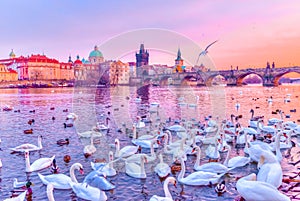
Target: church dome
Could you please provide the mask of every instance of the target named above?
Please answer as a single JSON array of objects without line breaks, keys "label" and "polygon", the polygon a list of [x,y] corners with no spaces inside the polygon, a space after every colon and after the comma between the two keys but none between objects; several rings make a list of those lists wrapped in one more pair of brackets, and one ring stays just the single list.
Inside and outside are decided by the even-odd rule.
[{"label": "church dome", "polygon": [[97,46],[95,46],[93,51],[91,53],[90,51],[89,57],[103,57],[103,54],[99,51]]},{"label": "church dome", "polygon": [[78,54],[76,61],[75,59],[74,64],[82,64],[82,62],[79,57],[79,56]]}]

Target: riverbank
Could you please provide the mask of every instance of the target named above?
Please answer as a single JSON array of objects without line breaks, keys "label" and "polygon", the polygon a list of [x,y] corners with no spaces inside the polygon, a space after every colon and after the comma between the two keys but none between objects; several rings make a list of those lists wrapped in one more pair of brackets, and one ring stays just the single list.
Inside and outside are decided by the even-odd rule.
[{"label": "riverbank", "polygon": [[1,89],[10,88],[40,88],[65,87],[74,87],[74,82],[56,81],[58,82],[52,81],[12,81],[8,82],[0,82],[0,87]]}]

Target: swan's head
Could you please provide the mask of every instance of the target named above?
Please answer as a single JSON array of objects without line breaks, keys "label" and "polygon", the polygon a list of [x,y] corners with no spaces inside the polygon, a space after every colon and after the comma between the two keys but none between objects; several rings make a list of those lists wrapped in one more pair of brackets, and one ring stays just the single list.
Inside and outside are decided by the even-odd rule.
[{"label": "swan's head", "polygon": [[117,139],[115,139],[115,145],[119,145],[119,140]]},{"label": "swan's head", "polygon": [[199,146],[195,146],[192,150],[192,153],[197,152],[201,149],[200,148]]},{"label": "swan's head", "polygon": [[29,151],[25,151],[24,155],[25,153],[25,158],[28,158],[29,156]]},{"label": "swan's head", "polygon": [[171,183],[177,188],[176,184],[177,186],[177,182],[175,178],[173,177],[169,177],[169,182]]},{"label": "swan's head", "polygon": [[113,160],[114,157],[114,153],[111,151],[109,151],[109,160]]},{"label": "swan's head", "polygon": [[80,174],[84,174],[84,172],[82,164],[78,163],[74,163],[76,164],[73,164],[74,168],[80,172]]}]

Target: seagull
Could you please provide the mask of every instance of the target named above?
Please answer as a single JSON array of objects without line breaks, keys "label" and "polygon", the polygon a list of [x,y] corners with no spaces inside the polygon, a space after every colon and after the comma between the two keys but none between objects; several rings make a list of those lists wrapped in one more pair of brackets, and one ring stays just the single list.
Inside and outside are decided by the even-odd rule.
[{"label": "seagull", "polygon": [[199,54],[196,64],[198,63],[199,58],[201,55],[205,56],[208,52],[208,48],[218,41],[219,40],[217,40],[213,42],[206,47],[205,50],[204,50]]}]

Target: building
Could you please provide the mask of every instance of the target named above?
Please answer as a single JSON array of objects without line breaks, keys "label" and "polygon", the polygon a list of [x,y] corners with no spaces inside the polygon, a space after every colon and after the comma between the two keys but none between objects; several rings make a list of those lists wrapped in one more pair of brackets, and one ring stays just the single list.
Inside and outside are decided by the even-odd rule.
[{"label": "building", "polygon": [[110,77],[110,85],[127,85],[129,84],[130,74],[130,70],[129,65],[128,63],[124,63],[119,60],[117,61],[115,61],[110,64],[110,73],[109,71]]},{"label": "building", "polygon": [[8,67],[6,68],[16,71],[18,76],[17,80],[40,81],[44,81],[67,80],[74,80],[74,71],[71,63],[60,63],[58,60],[50,58],[44,55],[40,55],[40,54],[28,56],[27,57],[21,56],[17,57],[13,50],[9,53],[9,59],[0,59],[0,63]]},{"label": "building", "polygon": [[9,69],[5,66],[6,65],[0,64],[0,82],[9,81],[17,81],[18,79],[18,74],[15,70],[11,69]]},{"label": "building", "polygon": [[186,70],[184,64],[183,66],[184,62],[184,61],[181,57],[181,53],[180,48],[178,48],[177,57],[175,60],[174,71],[175,72],[180,72],[178,73],[183,72]]},{"label": "building", "polygon": [[139,53],[136,53],[136,67],[139,67],[144,65],[148,65],[149,61],[149,55],[148,51],[144,49],[144,44],[141,44],[140,47]]}]

